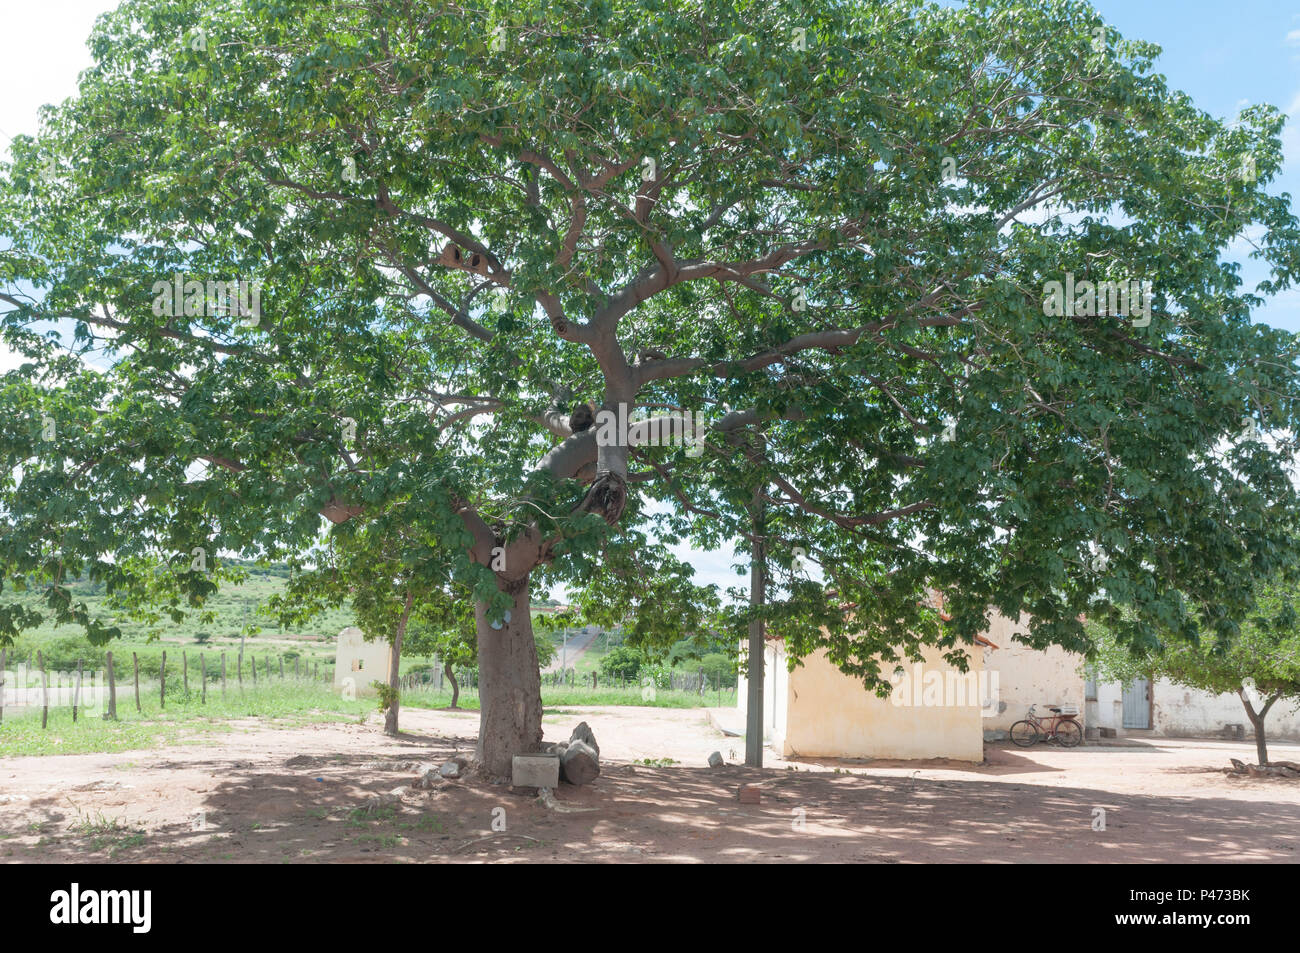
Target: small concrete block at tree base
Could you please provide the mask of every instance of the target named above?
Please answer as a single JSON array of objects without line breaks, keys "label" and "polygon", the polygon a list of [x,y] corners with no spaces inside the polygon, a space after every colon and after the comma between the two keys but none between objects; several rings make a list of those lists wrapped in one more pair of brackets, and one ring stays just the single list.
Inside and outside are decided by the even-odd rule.
[{"label": "small concrete block at tree base", "polygon": [[725,763],[723,758],[719,752],[715,751],[708,756],[708,765],[712,768],[720,767]]},{"label": "small concrete block at tree base", "polygon": [[458,779],[461,775],[462,765],[456,761],[446,761],[439,767],[438,772],[441,777],[449,779]]},{"label": "small concrete block at tree base", "polygon": [[528,755],[515,755],[512,761],[512,783],[515,787],[532,788],[554,788],[558,786],[560,770],[560,758],[558,754],[539,753]]},{"label": "small concrete block at tree base", "polygon": [[756,785],[746,784],[740,786],[738,792],[738,797],[740,802],[746,804],[761,804],[761,789]]}]

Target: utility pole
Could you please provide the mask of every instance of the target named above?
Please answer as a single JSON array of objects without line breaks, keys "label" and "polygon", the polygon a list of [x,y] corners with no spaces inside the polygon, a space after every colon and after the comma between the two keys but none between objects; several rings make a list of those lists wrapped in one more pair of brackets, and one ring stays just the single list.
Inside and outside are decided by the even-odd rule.
[{"label": "utility pole", "polygon": [[[764,626],[762,619],[756,618],[750,621],[748,630],[747,685],[747,711],[745,741],[747,766],[761,768],[763,764],[764,732],[764,705],[765,649]],[[751,609],[758,609],[765,604],[765,552],[764,537],[765,519],[763,495],[765,487],[761,485],[755,490],[750,509],[752,534],[751,549],[751,582],[750,603]]]}]

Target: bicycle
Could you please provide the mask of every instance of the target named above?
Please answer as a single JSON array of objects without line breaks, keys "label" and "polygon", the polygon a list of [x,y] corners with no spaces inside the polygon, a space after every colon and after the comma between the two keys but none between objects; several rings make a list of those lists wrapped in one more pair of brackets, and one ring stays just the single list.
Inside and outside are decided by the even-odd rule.
[{"label": "bicycle", "polygon": [[1081,743],[1083,736],[1082,726],[1074,720],[1078,713],[1077,709],[1049,706],[1049,710],[1053,713],[1047,723],[1035,713],[1036,705],[1031,705],[1027,713],[1027,719],[1018,721],[1012,725],[1009,734],[1013,743],[1021,747],[1029,747],[1042,740],[1059,742],[1063,747],[1074,747]]}]

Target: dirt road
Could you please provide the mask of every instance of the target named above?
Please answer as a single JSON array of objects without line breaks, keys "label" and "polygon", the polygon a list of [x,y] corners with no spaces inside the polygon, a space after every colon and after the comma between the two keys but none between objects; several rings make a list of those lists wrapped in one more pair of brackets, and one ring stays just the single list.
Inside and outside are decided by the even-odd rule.
[{"label": "dirt road", "polygon": [[592,645],[598,637],[598,633],[576,633],[568,639],[567,648],[557,648],[557,653],[555,657],[542,671],[548,673],[559,671],[563,668],[574,667],[578,661]]},{"label": "dirt road", "polygon": [[[1296,862],[1300,857],[1300,782],[1225,775],[1229,755],[1251,760],[1250,745],[1162,739],[1147,746],[1013,749],[991,745],[984,765],[935,762],[775,763],[765,770],[703,766],[710,750],[739,758],[738,741],[710,728],[704,710],[612,708],[567,710],[546,716],[547,738],[562,738],[580,719],[590,722],[603,751],[604,773],[587,788],[560,787],[561,812],[480,780],[445,781],[428,791],[414,789],[417,767],[472,750],[477,714],[403,710],[404,736],[385,739],[377,723],[272,729],[250,721],[233,734],[188,745],[116,754],[12,758],[0,762],[0,861],[239,862],[657,861],[662,862],[1078,862],[1241,861]],[[764,784],[762,804],[739,804],[735,789],[744,782]],[[1297,746],[1278,745],[1275,757],[1300,760]],[[1097,808],[1105,810],[1105,831],[1092,829]]]}]

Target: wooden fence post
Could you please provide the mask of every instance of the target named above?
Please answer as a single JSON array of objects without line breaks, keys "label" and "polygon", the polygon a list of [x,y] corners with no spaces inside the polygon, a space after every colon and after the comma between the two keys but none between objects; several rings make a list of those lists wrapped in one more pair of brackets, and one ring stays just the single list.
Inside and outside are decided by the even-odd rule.
[{"label": "wooden fence post", "polygon": [[284,660],[282,655],[278,657],[279,665],[279,677],[283,682],[284,676]]},{"label": "wooden fence post", "polygon": [[7,654],[7,649],[0,648],[0,724],[3,720],[3,710],[5,686],[6,658]]},{"label": "wooden fence post", "polygon": [[224,700],[226,693],[226,655],[224,651],[221,654],[221,673],[222,695]]},{"label": "wooden fence post", "polygon": [[76,682],[74,686],[74,695],[72,709],[72,717],[74,725],[77,721],[78,715],[79,699],[83,674],[83,663],[80,657],[77,661],[77,671]]},{"label": "wooden fence post", "polygon": [[48,718],[48,687],[42,652],[38,650],[38,664],[40,672],[42,689],[42,728],[46,729]]},{"label": "wooden fence post", "polygon": [[113,676],[113,653],[107,653],[108,675],[108,718],[114,722],[117,720],[117,681]]},{"label": "wooden fence post", "polygon": [[257,684],[257,670],[255,656],[252,656],[250,660],[251,664],[250,668],[252,675],[252,679],[254,686]]},{"label": "wooden fence post", "polygon": [[166,652],[164,649],[162,652],[160,668],[160,707],[165,709],[165,681],[166,659]]},{"label": "wooden fence post", "polygon": [[202,682],[201,689],[201,703],[206,705],[206,668],[204,655],[201,651],[200,656],[201,678]]},{"label": "wooden fence post", "polygon": [[242,690],[242,669],[243,653],[242,651],[238,653],[237,660],[237,681],[238,687]]},{"label": "wooden fence post", "polygon": [[106,655],[109,696],[108,716],[112,720],[117,720],[116,703],[115,680],[112,651],[108,651]]},{"label": "wooden fence post", "polygon": [[294,662],[294,675],[295,679],[300,678],[299,667],[300,659],[295,655]]},{"label": "wooden fence post", "polygon": [[142,711],[141,707],[139,685],[139,673],[138,654],[133,651],[134,675],[134,691],[136,704],[138,713]]}]

